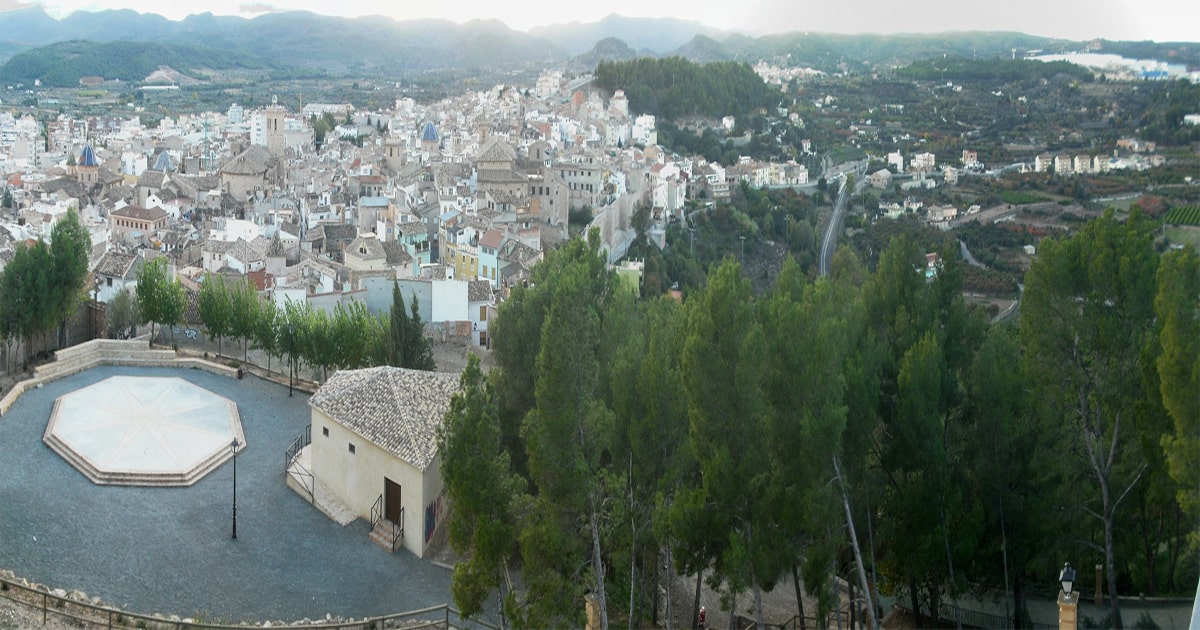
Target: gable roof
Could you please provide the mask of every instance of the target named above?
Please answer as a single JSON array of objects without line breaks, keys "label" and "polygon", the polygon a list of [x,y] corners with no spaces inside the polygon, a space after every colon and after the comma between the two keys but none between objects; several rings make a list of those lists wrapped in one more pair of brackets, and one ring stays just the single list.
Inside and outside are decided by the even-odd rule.
[{"label": "gable roof", "polygon": [[405,265],[412,261],[412,257],[404,250],[402,245],[396,241],[386,241],[381,244],[385,254],[387,264],[392,266],[399,265]]},{"label": "gable roof", "polygon": [[477,162],[503,162],[511,164],[517,159],[516,153],[502,137],[494,136],[487,140],[481,149],[477,158]]},{"label": "gable roof", "polygon": [[498,249],[503,243],[505,234],[498,229],[490,229],[481,237],[479,243],[483,246]]},{"label": "gable roof", "polygon": [[433,463],[437,453],[436,432],[450,406],[451,397],[459,390],[459,375],[452,373],[441,373],[382,366],[363,369],[338,371],[310,398],[309,405],[379,447],[423,471]]},{"label": "gable roof", "polygon": [[490,302],[493,296],[492,291],[492,284],[490,280],[473,280],[468,282],[468,303],[485,302]]},{"label": "gable roof", "polygon": [[224,175],[250,175],[261,176],[277,164],[278,160],[264,147],[253,145],[231,159],[225,166],[220,169],[220,173]]},{"label": "gable roof", "polygon": [[373,236],[367,237],[363,236],[359,236],[352,241],[346,248],[346,252],[363,260],[375,260],[387,257],[382,244],[379,239]]},{"label": "gable roof", "polygon": [[130,254],[113,251],[109,251],[104,254],[94,271],[96,275],[128,279],[132,277],[132,272],[139,257],[135,254]]},{"label": "gable roof", "polygon": [[110,217],[120,217],[155,222],[167,218],[168,214],[161,207],[145,208],[130,205],[110,212]]}]

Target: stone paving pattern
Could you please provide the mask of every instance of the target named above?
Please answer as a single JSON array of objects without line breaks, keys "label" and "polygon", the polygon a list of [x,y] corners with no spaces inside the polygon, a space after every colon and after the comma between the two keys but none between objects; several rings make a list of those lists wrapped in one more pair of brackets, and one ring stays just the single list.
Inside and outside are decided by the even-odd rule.
[{"label": "stone paving pattern", "polygon": [[[381,615],[451,602],[449,570],[419,560],[405,550],[389,556],[368,540],[369,525],[360,519],[342,528],[285,486],[284,451],[311,421],[306,395],[300,392],[290,399],[286,388],[254,377],[238,380],[197,370],[109,366],[94,368],[27,391],[0,420],[0,566],[28,579],[68,590],[77,589],[133,612],[236,621],[325,617],[326,613],[347,618]],[[231,540],[232,462],[228,462],[190,487],[161,488],[95,485],[41,442],[55,397],[115,375],[177,376],[233,400],[240,410],[248,447],[238,455],[238,540]]]}]

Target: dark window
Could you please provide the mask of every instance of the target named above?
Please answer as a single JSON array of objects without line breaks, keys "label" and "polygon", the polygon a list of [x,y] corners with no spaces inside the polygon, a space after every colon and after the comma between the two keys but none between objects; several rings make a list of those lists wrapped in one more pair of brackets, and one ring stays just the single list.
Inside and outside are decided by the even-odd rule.
[{"label": "dark window", "polygon": [[351,454],[355,454],[356,450],[355,445],[351,443],[348,446],[349,451]]},{"label": "dark window", "polygon": [[322,434],[325,438],[329,436],[329,431],[328,427],[322,427]]}]

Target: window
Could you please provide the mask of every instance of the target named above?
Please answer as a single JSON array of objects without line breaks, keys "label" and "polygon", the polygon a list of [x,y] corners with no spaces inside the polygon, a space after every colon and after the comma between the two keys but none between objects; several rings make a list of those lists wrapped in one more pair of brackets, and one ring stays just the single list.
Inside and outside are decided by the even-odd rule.
[{"label": "window", "polygon": [[350,454],[355,454],[356,450],[355,444],[351,443],[347,446]]},{"label": "window", "polygon": [[329,431],[328,427],[322,427],[322,435],[325,437],[329,437]]},{"label": "window", "polygon": [[487,321],[487,306],[481,306],[479,310],[479,321]]}]

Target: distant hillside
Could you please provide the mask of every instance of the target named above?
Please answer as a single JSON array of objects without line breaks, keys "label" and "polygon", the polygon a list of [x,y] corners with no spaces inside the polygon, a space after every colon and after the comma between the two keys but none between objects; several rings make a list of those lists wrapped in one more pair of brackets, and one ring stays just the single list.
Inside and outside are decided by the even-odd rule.
[{"label": "distant hillside", "polygon": [[583,54],[603,40],[617,37],[635,50],[644,50],[660,55],[678,48],[699,34],[715,37],[723,37],[729,33],[693,21],[671,18],[635,18],[611,14],[596,22],[590,23],[575,22],[532,28],[529,35],[546,39],[573,56]]},{"label": "distant hillside", "polygon": [[671,53],[697,61],[731,60],[752,62],[759,59],[766,59],[782,65],[802,65],[829,71],[843,70],[863,62],[879,65],[902,66],[916,61],[949,55],[970,58],[1010,57],[1014,48],[1018,53],[1035,49],[1053,51],[1078,49],[1080,44],[1015,33],[997,32],[971,32],[965,33],[878,35],[851,35],[820,33],[791,33],[754,37],[732,35],[720,41],[700,35]]},{"label": "distant hillside", "polygon": [[1091,70],[1079,65],[1063,61],[1049,63],[1035,60],[994,58],[979,60],[972,60],[960,57],[947,56],[943,58],[923,60],[896,70],[897,77],[920,81],[1002,81],[1007,82],[1023,80],[1030,81],[1041,79],[1049,79],[1061,73],[1083,82],[1090,82],[1093,78]]},{"label": "distant hillside", "polygon": [[[52,19],[39,7],[0,13],[0,52],[34,48],[64,41],[83,40],[96,42],[139,41],[209,50],[207,56],[219,53],[258,58],[257,66],[319,69],[325,72],[349,71],[389,73],[447,68],[469,69],[476,67],[497,68],[563,62],[568,56],[553,43],[509,28],[499,21],[475,21],[460,25],[446,20],[419,20],[401,21],[379,16],[356,18],[329,17],[302,11],[271,13],[251,19],[200,14],[175,23],[157,15],[123,11],[78,12],[61,21]],[[179,69],[179,63],[165,62]]]},{"label": "distant hillside", "polygon": [[717,61],[727,61],[735,59],[734,49],[727,48],[720,42],[710,37],[702,35],[696,35],[692,40],[674,51],[671,55],[682,57],[698,63],[707,63]]},{"label": "distant hillside", "polygon": [[117,42],[99,43],[83,41],[71,41],[29,50],[16,55],[0,67],[0,82],[32,84],[36,79],[51,87],[78,87],[80,78],[86,76],[100,76],[107,80],[116,79],[129,82],[140,82],[163,66],[169,66],[185,74],[194,75],[199,69],[264,68],[264,61],[248,55],[220,50],[139,42]]},{"label": "distant hillside", "polygon": [[743,116],[768,105],[767,86],[746,63],[720,62],[700,65],[679,57],[661,59],[643,58],[623,62],[602,61],[597,67],[595,73],[595,85],[610,92],[623,89],[628,99],[631,113],[650,113],[670,121],[692,116],[714,118],[726,115]]},{"label": "distant hillside", "polygon": [[[41,47],[68,41],[151,43],[165,47],[147,55],[165,57],[153,65],[169,65],[178,69],[201,67],[265,67],[310,73],[394,76],[425,71],[530,70],[549,66],[590,67],[602,60],[629,59],[631,50],[642,56],[680,56],[698,62],[767,60],[780,65],[808,66],[832,72],[860,68],[865,64],[900,67],[919,60],[951,56],[988,60],[1036,49],[1052,52],[1081,50],[1086,44],[1004,32],[979,32],[890,35],[843,35],[823,33],[793,33],[755,37],[710,28],[693,21],[668,18],[630,18],[614,15],[589,24],[571,23],[533,29],[528,33],[517,31],[496,20],[459,23],[432,19],[399,21],[385,17],[344,18],[299,11],[269,13],[252,19],[199,13],[180,21],[128,10],[78,11],[63,20],[54,20],[38,4],[27,8],[0,12],[0,60],[39,48],[38,56],[55,52]],[[110,57],[91,67],[86,60],[53,57],[41,63],[22,58],[8,76],[50,75],[64,82],[77,73],[124,77],[135,73]],[[1105,52],[1200,66],[1200,44],[1097,41]],[[181,63],[168,53],[182,46],[212,61]],[[64,66],[52,72],[48,66]]]},{"label": "distant hillside", "polygon": [[610,37],[600,41],[588,52],[571,59],[570,64],[571,68],[579,70],[591,70],[602,61],[623,61],[635,58],[639,56],[647,56],[646,51],[641,55],[622,40],[617,38]]}]

